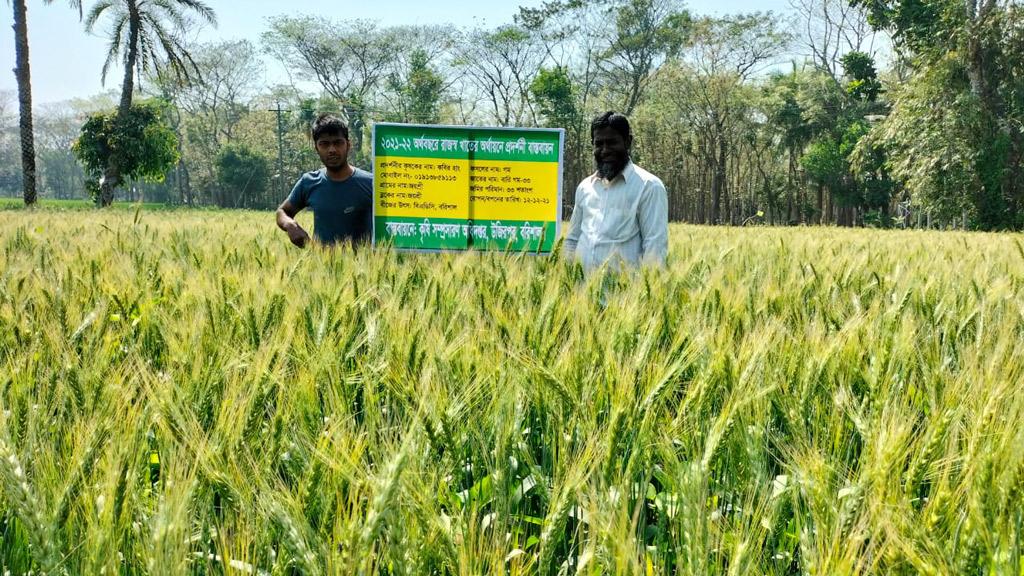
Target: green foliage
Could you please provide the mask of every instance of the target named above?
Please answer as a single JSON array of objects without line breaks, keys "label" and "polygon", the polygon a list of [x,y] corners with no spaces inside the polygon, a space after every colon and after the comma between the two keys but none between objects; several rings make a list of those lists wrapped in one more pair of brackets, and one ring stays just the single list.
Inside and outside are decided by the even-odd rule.
[{"label": "green foliage", "polygon": [[945,215],[969,214],[980,229],[1018,228],[1024,224],[1024,165],[1024,125],[1018,120],[1024,113],[1019,95],[1024,73],[1020,28],[1024,22],[1024,11],[1016,3],[942,1],[938,2],[895,1],[867,1],[874,25],[886,29],[895,39],[911,51],[914,72],[908,84],[900,86],[887,121],[874,132],[869,147],[884,150],[890,155],[893,175],[903,181],[916,200]]},{"label": "green foliage", "polygon": [[690,15],[681,9],[681,2],[666,0],[623,0],[610,3],[605,10],[606,21],[615,20],[614,34],[599,55],[609,77],[609,90],[615,93],[620,102],[616,105],[620,111],[628,115],[641,103],[652,74],[661,63],[677,55],[682,47],[690,41],[693,25]]},{"label": "green foliage", "polygon": [[823,136],[813,142],[799,161],[810,179],[828,189],[839,206],[855,206],[882,211],[879,224],[888,225],[884,220],[895,184],[889,177],[886,169],[884,152],[878,148],[872,148],[858,165],[854,161],[856,152],[862,141],[866,141],[871,128],[865,120],[857,120],[848,124],[837,139],[830,135]]},{"label": "green foliage", "polygon": [[849,80],[846,86],[846,92],[852,99],[860,101],[875,102],[882,89],[874,64],[874,60],[870,55],[856,51],[851,51],[844,55],[841,60],[845,73]]},{"label": "green foliage", "polygon": [[1014,215],[1000,191],[1009,139],[1005,134],[993,134],[990,122],[978,100],[969,90],[969,79],[954,57],[950,57],[919,72],[896,94],[896,104],[888,118],[871,133],[871,138],[864,141],[862,148],[885,149],[890,159],[888,164],[894,177],[900,180],[914,197],[941,216],[957,217],[966,211],[982,228],[999,228],[1019,225],[1019,214]]},{"label": "green foliage", "polygon": [[[235,142],[267,158],[277,159],[276,115],[266,113],[279,102],[285,107],[281,170],[272,177],[275,199],[304,171],[318,162],[303,134],[316,112],[332,109],[351,122],[355,164],[366,165],[371,151],[363,144],[374,121],[566,127],[565,182],[574,183],[592,170],[586,123],[598,110],[632,111],[637,133],[636,158],[670,185],[672,218],[737,223],[767,208],[769,222],[803,222],[809,205],[827,222],[853,223],[869,209],[883,216],[897,196],[946,220],[966,214],[977,228],[1009,228],[1024,225],[1024,19],[1020,3],[900,0],[853,0],[877,25],[897,38],[894,70],[878,70],[870,54],[852,51],[842,58],[843,77],[818,70],[808,62],[794,61],[791,73],[774,73],[793,30],[805,29],[764,13],[694,19],[678,0],[549,0],[519,11],[515,24],[469,31],[440,30],[425,26],[382,27],[373,22],[290,15],[270,20],[263,47],[303,80],[318,82],[318,93],[296,93],[292,86],[258,95],[255,86],[238,82],[260,66],[253,46],[242,43],[214,44],[177,57],[203,73],[186,86],[176,74],[165,75],[176,109],[172,118],[183,158],[172,185],[160,195],[227,205],[246,202],[220,195],[219,149]],[[172,32],[174,16],[193,11],[189,3],[172,2],[175,11],[152,5],[164,32]],[[108,2],[92,13],[124,22],[123,2]],[[111,35],[117,54],[127,57],[124,28]],[[161,52],[156,27],[148,37],[149,61]],[[60,156],[40,153],[41,163],[58,170]],[[0,166],[0,178],[10,185],[20,173]],[[69,186],[81,187],[76,174],[67,171]],[[197,4],[200,16],[213,14]],[[47,185],[57,180],[44,173]]]},{"label": "green foliage", "polygon": [[[364,20],[338,20],[295,14],[270,19],[261,48],[282,63],[302,86],[316,85],[316,91],[298,92],[294,86],[259,87],[261,65],[257,47],[241,41],[189,46],[189,59],[198,73],[189,80],[162,68],[145,78],[144,88],[172,102],[176,109],[168,117],[179,138],[180,162],[157,193],[144,192],[145,198],[227,206],[244,203],[221,184],[217,161],[225,144],[238,144],[274,161],[273,190],[261,201],[264,207],[284,194],[301,172],[316,167],[318,161],[304,134],[317,111],[333,110],[349,120],[352,128],[352,161],[365,168],[371,153],[365,142],[373,122],[387,121],[514,126],[548,125],[567,128],[563,177],[568,187],[593,171],[587,127],[592,116],[609,108],[632,114],[637,132],[636,159],[664,179],[672,191],[672,218],[738,223],[767,208],[767,222],[794,222],[811,189],[797,174],[798,160],[808,143],[826,133],[839,142],[853,102],[868,88],[851,81],[852,96],[805,64],[795,63],[793,77],[768,88],[763,72],[775,69],[794,28],[777,15],[760,13],[696,19],[679,0],[552,0],[521,10],[515,25],[469,30],[423,26],[384,26]],[[123,23],[120,0],[98,11]],[[159,5],[150,10],[171,31],[173,18]],[[116,53],[126,57],[123,30],[108,37],[121,43]],[[782,199],[788,214],[780,216],[770,209]],[[280,103],[283,130],[279,140],[276,108]],[[173,2],[181,16],[191,11],[188,4]]]},{"label": "green foliage", "polygon": [[418,49],[411,54],[411,68],[405,93],[409,103],[409,114],[422,123],[439,123],[439,106],[443,94],[444,80],[437,72],[430,67],[427,54],[424,50]]},{"label": "green foliage", "polygon": [[413,50],[409,56],[409,69],[405,77],[396,72],[391,74],[388,82],[390,87],[398,96],[397,114],[393,121],[427,124],[436,124],[440,122],[441,103],[444,96],[445,84],[444,78],[430,65],[429,56],[425,50],[418,48]]},{"label": "green foliage", "polygon": [[811,180],[829,190],[841,206],[855,206],[860,204],[859,191],[850,169],[849,158],[858,141],[867,131],[867,125],[862,121],[847,121],[847,125],[840,124],[829,131],[818,136],[810,145],[800,159],[800,163]]},{"label": "green foliage", "polygon": [[177,140],[174,132],[164,119],[164,103],[154,100],[133,103],[126,116],[119,121],[116,111],[101,112],[91,115],[86,121],[72,149],[76,157],[82,165],[94,189],[112,158],[116,158],[122,177],[160,182],[178,160]]},{"label": "green foliage", "polygon": [[851,102],[846,92],[839,87],[830,75],[822,71],[816,70],[805,74],[800,78],[796,87],[797,100],[802,111],[802,116],[807,125],[806,129],[813,135],[828,133],[835,134],[837,139],[842,130],[838,125],[844,121],[848,121],[851,114],[850,106]]},{"label": "green foliage", "polygon": [[897,182],[891,178],[885,150],[878,146],[871,135],[872,127],[865,122],[861,121],[854,124],[847,130],[847,134],[841,147],[842,152],[847,159],[852,173],[861,190],[863,205],[870,210],[876,210],[876,224],[880,226],[888,226],[889,206],[897,189]]},{"label": "green foliage", "polygon": [[566,127],[573,126],[580,120],[573,91],[572,82],[567,68],[563,67],[554,68],[543,68],[539,71],[531,84],[530,89],[533,96],[538,102],[540,111],[546,120],[546,127]]},{"label": "green foliage", "polygon": [[349,125],[354,157],[360,162],[369,158],[371,152],[363,147],[365,131],[368,127],[367,109],[374,93],[386,79],[389,68],[399,57],[401,42],[394,29],[384,28],[369,20],[349,20],[342,23],[333,22],[326,18],[305,16],[277,16],[269,19],[270,29],[262,34],[263,42],[268,50],[303,79],[318,81],[326,94],[341,104],[343,116]]},{"label": "green foliage", "polygon": [[904,46],[915,52],[929,52],[949,43],[954,38],[949,32],[962,30],[966,13],[965,2],[958,0],[850,0],[851,5],[864,7],[868,13],[869,23],[876,29],[890,30],[897,45]]},{"label": "green foliage", "polygon": [[587,5],[586,0],[546,0],[539,7],[519,6],[518,12],[515,16],[515,22],[528,30],[538,30],[542,28],[552,19],[560,15],[583,8]]},{"label": "green foliage", "polygon": [[614,44],[609,50],[633,56],[662,53],[672,56],[677,55],[681,49],[690,39],[690,33],[693,25],[690,13],[683,11],[667,11],[672,7],[666,2],[655,0],[626,0],[616,5],[614,14],[617,36]]},{"label": "green foliage", "polygon": [[835,189],[841,187],[847,174],[848,167],[845,156],[841,152],[839,143],[830,136],[826,136],[811,144],[800,160],[801,165],[811,179],[822,185]]},{"label": "green foliage", "polygon": [[895,185],[885,168],[885,149],[873,147],[865,163],[855,164],[855,155],[858,145],[870,132],[870,125],[864,118],[885,110],[877,100],[882,91],[872,56],[854,50],[842,58],[847,83],[840,87],[831,76],[820,71],[797,80],[796,74],[787,82],[779,76],[772,85],[792,102],[780,109],[783,115],[776,120],[797,134],[812,135],[811,144],[800,159],[800,164],[814,183],[827,189],[837,206],[879,211],[876,222],[885,226],[888,208]]},{"label": "green foliage", "polygon": [[498,28],[491,32],[487,33],[486,40],[497,44],[523,44],[528,43],[530,39],[528,31],[518,26],[507,25]]},{"label": "green foliage", "polygon": [[839,151],[844,158],[848,158],[853,152],[860,139],[867,135],[870,129],[870,125],[861,118],[852,122],[843,130],[842,139],[839,144]]},{"label": "green foliage", "polygon": [[270,161],[264,156],[244,144],[234,143],[222,148],[216,160],[216,164],[219,184],[228,190],[222,197],[233,199],[235,206],[247,207],[252,205],[252,200],[261,198],[266,189],[270,172]]},{"label": "green foliage", "polygon": [[804,93],[805,78],[795,71],[788,74],[773,73],[763,88],[764,102],[768,120],[780,133],[782,143],[787,147],[793,149],[801,149],[810,139],[813,133],[813,127],[807,119],[809,115],[805,108],[806,103]]}]

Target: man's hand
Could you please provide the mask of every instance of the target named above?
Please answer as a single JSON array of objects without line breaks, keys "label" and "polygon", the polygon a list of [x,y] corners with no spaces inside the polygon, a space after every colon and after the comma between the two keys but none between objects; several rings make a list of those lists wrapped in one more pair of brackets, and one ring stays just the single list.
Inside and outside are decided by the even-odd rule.
[{"label": "man's hand", "polygon": [[310,241],[310,237],[304,229],[295,222],[293,225],[286,228],[286,232],[291,242],[296,246],[302,248]]},{"label": "man's hand", "polygon": [[289,200],[285,200],[281,205],[276,212],[276,222],[278,227],[287,233],[290,241],[296,246],[303,248],[309,243],[310,238],[306,231],[302,228],[294,218],[300,209],[292,205]]}]

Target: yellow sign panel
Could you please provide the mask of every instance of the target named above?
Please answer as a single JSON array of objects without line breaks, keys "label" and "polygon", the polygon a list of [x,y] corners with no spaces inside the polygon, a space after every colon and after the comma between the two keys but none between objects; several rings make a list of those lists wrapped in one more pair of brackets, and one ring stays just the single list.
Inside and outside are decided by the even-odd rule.
[{"label": "yellow sign panel", "polygon": [[375,199],[375,215],[380,216],[395,216],[421,218],[440,218],[469,219],[469,198],[463,194],[452,194],[455,190],[466,189],[470,180],[469,160],[446,159],[377,157],[375,168],[375,179],[379,180],[379,191]]},{"label": "yellow sign panel", "polygon": [[532,221],[542,221],[551,219],[551,214],[557,210],[557,196],[550,193],[550,183],[558,181],[559,167],[558,163],[540,162],[473,161],[470,167],[470,196],[472,204],[471,218],[489,220],[498,219]]}]

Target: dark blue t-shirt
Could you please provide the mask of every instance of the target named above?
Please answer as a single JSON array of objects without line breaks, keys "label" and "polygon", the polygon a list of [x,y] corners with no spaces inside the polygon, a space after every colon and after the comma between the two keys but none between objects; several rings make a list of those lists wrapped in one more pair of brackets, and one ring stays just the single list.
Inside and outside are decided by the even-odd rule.
[{"label": "dark blue t-shirt", "polygon": [[370,239],[372,232],[373,175],[356,167],[350,177],[340,182],[329,179],[324,168],[304,174],[295,185],[287,201],[298,210],[309,208],[314,212],[314,234],[319,243],[330,244],[345,240],[356,242]]}]

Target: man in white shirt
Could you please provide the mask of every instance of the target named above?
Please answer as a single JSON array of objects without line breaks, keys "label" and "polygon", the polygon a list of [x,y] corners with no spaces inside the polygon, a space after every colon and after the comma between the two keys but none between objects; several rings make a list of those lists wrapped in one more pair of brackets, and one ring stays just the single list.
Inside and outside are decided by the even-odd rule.
[{"label": "man in white shirt", "polygon": [[649,264],[664,266],[667,253],[667,191],[659,178],[632,163],[629,155],[633,140],[628,118],[615,112],[606,112],[592,121],[591,134],[597,171],[579,184],[575,194],[575,204],[564,245],[566,257],[579,259],[588,272],[606,263],[613,266]]}]

